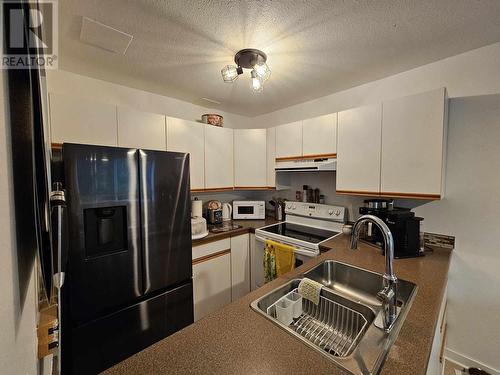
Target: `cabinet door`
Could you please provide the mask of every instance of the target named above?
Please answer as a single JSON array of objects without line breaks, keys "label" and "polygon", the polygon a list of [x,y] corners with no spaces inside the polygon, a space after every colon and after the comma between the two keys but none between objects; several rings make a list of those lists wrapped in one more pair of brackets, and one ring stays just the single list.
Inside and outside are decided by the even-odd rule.
[{"label": "cabinet door", "polygon": [[308,119],[303,121],[303,156],[320,156],[322,155],[335,158],[337,150],[337,113],[335,113]]},{"label": "cabinet door", "polygon": [[205,188],[210,189],[221,189],[233,188],[234,184],[233,171],[233,130],[228,128],[224,128],[208,125],[205,128]]},{"label": "cabinet door", "polygon": [[445,151],[445,127],[446,97],[445,88],[401,98],[383,103],[382,145],[381,168],[381,194],[398,196],[440,198],[442,189],[442,181]]},{"label": "cabinet door", "polygon": [[298,121],[276,127],[276,159],[287,158],[300,158],[302,155],[302,121]]},{"label": "cabinet door", "polygon": [[442,368],[444,363],[442,356],[443,351],[446,340],[446,327],[447,293],[447,289],[445,289],[444,296],[442,300],[437,324],[434,332],[434,336],[432,344],[431,351],[428,362],[426,375],[442,374]]},{"label": "cabinet door", "polygon": [[266,138],[266,129],[234,129],[234,186],[239,188],[264,187],[267,185],[267,161]]},{"label": "cabinet door", "polygon": [[191,190],[195,190],[204,189],[205,185],[205,175],[204,164],[205,150],[204,131],[205,125],[195,122],[168,117],[167,120],[167,151],[185,152],[190,154],[190,186]]},{"label": "cabinet door", "polygon": [[276,128],[268,128],[266,130],[267,140],[266,144],[267,150],[267,187],[276,187],[276,173],[275,169],[276,155]]},{"label": "cabinet door", "polygon": [[231,237],[231,269],[232,291],[232,301],[236,300],[250,292],[250,265],[249,242],[249,234]]},{"label": "cabinet door", "polygon": [[60,95],[51,93],[49,97],[50,104],[51,134],[51,140],[55,143],[62,143],[66,142],[110,146],[117,146],[117,127],[116,106],[91,100],[79,98],[68,95]]},{"label": "cabinet door", "polygon": [[231,257],[229,252],[225,254],[213,257],[208,260],[193,264],[193,288],[194,310],[194,320],[197,321],[205,316],[218,310],[227,304],[231,302]]},{"label": "cabinet door", "polygon": [[380,189],[380,158],[381,136],[381,119],[382,109],[380,104],[378,105],[360,107],[344,111],[338,113],[338,130],[336,188],[338,193],[355,193],[378,194]]},{"label": "cabinet door", "polygon": [[117,107],[118,129],[118,146],[123,147],[140,148],[145,149],[166,151],[166,136],[165,123],[166,119],[164,115],[139,111],[129,108]]}]

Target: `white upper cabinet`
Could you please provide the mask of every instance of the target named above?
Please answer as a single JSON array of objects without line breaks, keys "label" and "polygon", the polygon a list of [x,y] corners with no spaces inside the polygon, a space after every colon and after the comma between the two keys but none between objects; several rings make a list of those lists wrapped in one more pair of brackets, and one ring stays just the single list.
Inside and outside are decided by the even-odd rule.
[{"label": "white upper cabinet", "polygon": [[49,98],[51,129],[51,141],[55,143],[62,143],[67,142],[111,146],[117,146],[117,127],[116,106],[87,99],[83,99],[70,95],[61,95],[50,93]]},{"label": "white upper cabinet", "polygon": [[380,189],[380,160],[382,113],[382,105],[377,105],[360,107],[344,111],[338,113],[338,133],[337,156],[336,188],[338,192],[349,193],[357,193],[378,194]]},{"label": "white upper cabinet", "polygon": [[266,131],[267,140],[266,144],[267,152],[267,181],[266,183],[268,187],[276,187],[276,173],[275,169],[276,147],[276,128],[267,128]]},{"label": "white upper cabinet", "polygon": [[300,158],[302,155],[302,121],[301,121],[291,123],[282,125],[276,127],[276,159],[285,158]]},{"label": "white upper cabinet", "polygon": [[205,149],[204,130],[206,126],[203,124],[191,121],[168,117],[167,120],[167,150],[172,151],[190,153],[190,184],[192,190],[205,189],[205,171],[204,167],[205,161]]},{"label": "white upper cabinet", "polygon": [[233,188],[234,184],[233,171],[233,129],[220,127],[209,125],[205,125],[205,189],[222,189]]},{"label": "white upper cabinet", "polygon": [[382,147],[381,160],[381,194],[386,195],[408,197],[417,197],[438,199],[442,197],[446,146],[446,124],[447,100],[445,87],[432,91],[388,101],[383,103]]},{"label": "white upper cabinet", "polygon": [[302,152],[304,157],[311,156],[318,156],[322,155],[334,157],[337,152],[337,113],[335,113],[304,120],[303,123]]},{"label": "white upper cabinet", "polygon": [[244,187],[248,188],[255,187],[266,187],[267,183],[267,161],[266,138],[267,138],[266,129],[234,129],[234,187]]},{"label": "white upper cabinet", "polygon": [[118,146],[123,147],[130,147],[164,151],[166,150],[166,133],[165,125],[166,117],[163,115],[145,112],[123,107],[117,107],[118,129]]}]

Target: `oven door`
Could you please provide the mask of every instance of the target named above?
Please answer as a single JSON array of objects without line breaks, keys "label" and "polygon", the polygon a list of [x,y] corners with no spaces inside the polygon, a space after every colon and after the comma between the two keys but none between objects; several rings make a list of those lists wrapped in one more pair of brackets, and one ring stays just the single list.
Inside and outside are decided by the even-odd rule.
[{"label": "oven door", "polygon": [[[256,233],[254,246],[251,246],[253,250],[251,256],[251,290],[257,289],[265,284],[264,269],[263,261],[264,259],[265,244],[266,238],[261,236]],[[295,267],[299,266],[311,259],[317,256],[318,254],[309,250],[297,247],[295,250]],[[268,238],[274,241],[280,242],[273,238]]]}]

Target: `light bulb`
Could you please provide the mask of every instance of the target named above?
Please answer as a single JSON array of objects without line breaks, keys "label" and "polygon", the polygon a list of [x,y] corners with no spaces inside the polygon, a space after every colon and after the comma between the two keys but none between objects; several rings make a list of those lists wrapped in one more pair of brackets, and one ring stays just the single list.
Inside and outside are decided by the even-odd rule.
[{"label": "light bulb", "polygon": [[262,81],[266,81],[269,79],[271,72],[267,64],[265,63],[261,63],[263,64],[256,64],[254,67],[254,69],[259,77],[260,77]]},{"label": "light bulb", "polygon": [[263,90],[263,83],[261,79],[255,70],[252,70],[251,73],[251,81],[250,85],[253,91],[258,92],[262,92]]},{"label": "light bulb", "polygon": [[221,71],[221,72],[224,82],[230,82],[228,83],[235,81],[238,77],[238,71],[236,66],[232,65],[226,65]]}]

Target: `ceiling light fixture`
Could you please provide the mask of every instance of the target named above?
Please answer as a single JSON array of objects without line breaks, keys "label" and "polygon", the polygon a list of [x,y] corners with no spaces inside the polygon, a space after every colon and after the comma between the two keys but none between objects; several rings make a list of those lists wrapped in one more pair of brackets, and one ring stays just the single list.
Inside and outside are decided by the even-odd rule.
[{"label": "ceiling light fixture", "polygon": [[243,69],[251,69],[251,79],[250,86],[254,92],[263,92],[263,83],[269,79],[271,72],[266,62],[267,61],[267,57],[265,53],[256,49],[244,49],[237,52],[234,58],[236,65],[226,65],[221,71],[224,82],[231,83],[235,81],[243,72]]}]

